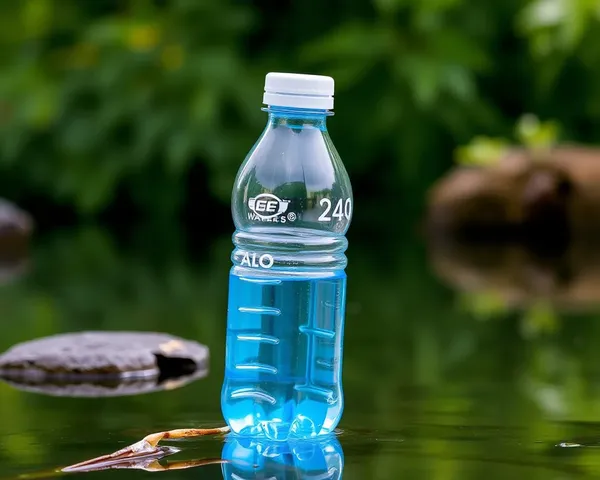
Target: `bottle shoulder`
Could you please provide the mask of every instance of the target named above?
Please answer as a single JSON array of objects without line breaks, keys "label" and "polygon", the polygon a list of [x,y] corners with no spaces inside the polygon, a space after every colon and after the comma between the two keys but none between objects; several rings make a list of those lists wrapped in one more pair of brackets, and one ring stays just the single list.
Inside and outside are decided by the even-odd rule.
[{"label": "bottle shoulder", "polygon": [[232,211],[237,230],[247,231],[253,228],[294,228],[338,234],[345,234],[350,222],[352,213],[352,189],[347,172],[326,130],[315,128],[267,128],[246,158],[239,170],[232,193]]}]

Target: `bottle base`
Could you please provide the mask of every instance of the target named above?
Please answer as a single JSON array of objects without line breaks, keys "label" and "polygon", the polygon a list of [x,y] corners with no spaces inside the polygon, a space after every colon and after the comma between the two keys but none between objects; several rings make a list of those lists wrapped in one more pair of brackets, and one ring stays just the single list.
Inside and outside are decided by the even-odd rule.
[{"label": "bottle base", "polygon": [[263,438],[272,441],[285,441],[310,439],[324,437],[332,434],[334,429],[319,428],[308,418],[296,418],[292,423],[272,421],[260,421],[250,425],[246,425],[246,418],[243,426],[234,421],[230,421],[229,424],[233,435],[240,437],[257,438]]}]

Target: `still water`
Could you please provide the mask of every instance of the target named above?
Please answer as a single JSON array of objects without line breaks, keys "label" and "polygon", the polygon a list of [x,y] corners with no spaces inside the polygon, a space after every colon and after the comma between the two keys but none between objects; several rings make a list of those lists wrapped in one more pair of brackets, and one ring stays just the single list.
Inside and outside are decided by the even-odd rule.
[{"label": "still water", "polygon": [[[182,450],[150,465],[157,473],[121,469],[66,475],[73,477],[142,478],[152,474],[161,478],[394,479],[398,478],[449,479],[571,479],[600,476],[600,269],[600,263],[584,246],[561,253],[558,259],[538,258],[519,248],[492,249],[429,247],[415,239],[396,245],[391,243],[374,249],[369,240],[351,239],[343,382],[347,406],[337,436],[324,440],[321,445],[271,446],[214,437],[168,443]],[[4,265],[0,293],[0,351],[23,341],[52,334],[90,329],[163,331],[202,342],[210,347],[211,359],[208,375],[184,386],[169,381],[160,392],[93,399],[51,395],[22,390],[0,381],[0,479],[51,477],[52,470],[119,449],[156,430],[222,425],[219,403],[224,364],[224,344],[230,245],[229,236],[188,248],[181,242],[145,233],[127,242],[118,242],[104,230],[89,228],[59,232],[39,238],[25,263]]]}]

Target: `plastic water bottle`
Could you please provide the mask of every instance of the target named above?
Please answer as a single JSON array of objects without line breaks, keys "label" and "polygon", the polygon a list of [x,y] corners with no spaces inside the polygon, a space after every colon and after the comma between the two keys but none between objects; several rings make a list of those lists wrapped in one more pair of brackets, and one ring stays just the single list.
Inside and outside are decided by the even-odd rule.
[{"label": "plastic water bottle", "polygon": [[315,441],[275,442],[268,443],[263,440],[256,439],[228,437],[223,447],[222,458],[225,462],[222,467],[223,480],[247,480],[259,478],[277,480],[341,480],[343,475],[344,459],[342,448],[335,436],[331,435]]},{"label": "plastic water bottle", "polygon": [[221,397],[222,412],[233,432],[240,435],[264,437],[274,440],[314,437],[332,432],[339,422],[344,407],[341,378],[346,290],[346,233],[352,216],[353,200],[349,177],[327,132],[326,119],[332,114],[334,82],[331,77],[270,72],[266,77],[263,103],[267,105],[268,121],[265,129],[239,170],[232,193],[232,213],[236,228],[229,287],[225,377]]}]

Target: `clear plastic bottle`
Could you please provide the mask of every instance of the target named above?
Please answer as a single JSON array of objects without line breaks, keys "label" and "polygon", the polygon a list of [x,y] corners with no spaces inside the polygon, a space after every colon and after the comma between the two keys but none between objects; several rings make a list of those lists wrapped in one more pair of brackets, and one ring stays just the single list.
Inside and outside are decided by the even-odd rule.
[{"label": "clear plastic bottle", "polygon": [[349,177],[327,132],[326,118],[332,114],[334,81],[329,76],[271,73],[266,76],[264,100],[268,114],[267,126],[239,169],[232,195],[232,212],[236,228],[229,288],[225,378],[222,391],[221,404],[225,419],[235,434],[281,440],[313,437],[333,432],[339,421],[344,407],[341,378],[346,288],[346,234],[352,215],[353,200]]}]

